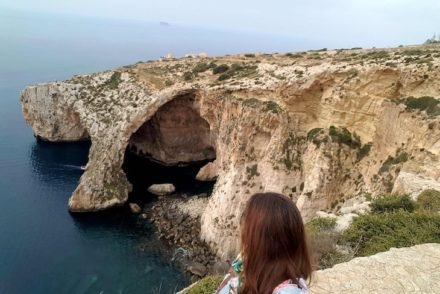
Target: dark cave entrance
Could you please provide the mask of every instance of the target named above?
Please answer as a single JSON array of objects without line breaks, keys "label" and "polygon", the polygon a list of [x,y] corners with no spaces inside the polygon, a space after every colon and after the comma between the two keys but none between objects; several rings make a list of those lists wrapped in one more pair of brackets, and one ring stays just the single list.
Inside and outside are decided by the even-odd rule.
[{"label": "dark cave entrance", "polygon": [[179,96],[164,105],[131,136],[126,150],[123,169],[133,186],[133,190],[130,195],[130,201],[135,201],[139,203],[144,203],[156,198],[146,190],[151,184],[172,183],[176,188],[175,194],[186,196],[199,195],[205,192],[207,196],[211,194],[215,181],[196,181],[196,176],[200,169],[209,162],[215,160],[216,155],[214,145],[215,141],[207,121],[200,116],[194,96],[190,94]]}]

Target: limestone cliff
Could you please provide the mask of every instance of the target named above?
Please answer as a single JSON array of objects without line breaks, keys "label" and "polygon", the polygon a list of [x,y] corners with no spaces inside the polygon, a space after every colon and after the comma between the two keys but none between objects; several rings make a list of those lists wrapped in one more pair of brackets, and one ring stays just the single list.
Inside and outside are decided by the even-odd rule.
[{"label": "limestone cliff", "polygon": [[97,74],[76,76],[67,81],[30,86],[22,92],[21,99],[24,116],[38,137],[52,141],[67,141],[90,139],[92,143],[87,168],[69,202],[69,209],[73,212],[102,210],[126,202],[131,186],[121,168],[126,149],[166,164],[177,164],[216,159],[216,185],[202,218],[201,236],[221,255],[234,256],[238,247],[238,229],[241,213],[248,198],[256,191],[277,191],[290,196],[299,206],[305,218],[311,218],[320,210],[336,212],[347,199],[370,193],[374,196],[385,191],[409,192],[415,197],[421,189],[440,187],[440,123],[439,119],[440,77],[440,46],[421,46],[394,49],[350,50],[233,56],[210,58],[184,58],[171,61],[141,63]]}]

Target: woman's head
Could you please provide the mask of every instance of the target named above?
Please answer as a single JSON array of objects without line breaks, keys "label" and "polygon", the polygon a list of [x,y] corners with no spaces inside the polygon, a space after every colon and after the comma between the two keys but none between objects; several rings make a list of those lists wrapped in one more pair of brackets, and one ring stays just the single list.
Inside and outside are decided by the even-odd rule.
[{"label": "woman's head", "polygon": [[293,202],[286,196],[275,193],[258,193],[251,197],[244,212],[242,222],[242,251],[244,259],[244,286],[243,293],[262,294],[272,293],[273,289],[282,282],[289,279],[309,278],[312,270],[306,239],[303,222],[299,211]]}]

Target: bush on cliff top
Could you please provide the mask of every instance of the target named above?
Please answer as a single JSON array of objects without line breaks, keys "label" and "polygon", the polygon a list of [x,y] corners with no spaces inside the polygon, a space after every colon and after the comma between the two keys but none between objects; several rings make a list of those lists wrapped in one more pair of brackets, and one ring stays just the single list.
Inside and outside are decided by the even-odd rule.
[{"label": "bush on cliff top", "polygon": [[206,71],[211,68],[215,68],[217,66],[213,63],[209,63],[209,64],[204,62],[200,62],[193,68],[192,72],[195,74],[201,73]]},{"label": "bush on cliff top", "polygon": [[353,222],[343,235],[344,241],[351,245],[353,248],[357,248],[357,256],[367,256],[388,250],[394,247],[400,248],[403,247],[408,247],[424,243],[440,243],[440,215],[438,214],[419,212],[412,213],[400,210],[393,213],[372,214],[364,215],[354,218]]},{"label": "bush on cliff top", "polygon": [[222,282],[223,278],[222,276],[206,276],[206,277],[197,282],[198,283],[188,290],[183,293],[186,294],[211,294],[215,292],[217,288],[220,284]]},{"label": "bush on cliff top", "polygon": [[424,191],[418,196],[417,201],[418,208],[421,210],[429,211],[434,212],[440,212],[440,191],[429,189]]},{"label": "bush on cliff top", "polygon": [[110,78],[110,79],[105,82],[105,85],[109,87],[111,89],[117,89],[121,80],[121,73],[116,71],[115,71]]},{"label": "bush on cliff top", "polygon": [[306,224],[306,227],[310,234],[311,233],[318,233],[323,231],[332,230],[335,228],[336,224],[336,219],[334,218],[329,218],[319,217],[321,218],[316,218],[312,220]]},{"label": "bush on cliff top", "polygon": [[316,218],[306,224],[306,230],[309,238],[312,258],[317,264],[318,269],[322,269],[329,268],[339,263],[345,262],[353,258],[353,252],[349,250],[345,252],[341,252],[337,247],[341,240],[341,233],[335,230],[336,222],[336,218]]},{"label": "bush on cliff top", "polygon": [[212,74],[218,74],[223,73],[229,70],[229,66],[225,64],[220,64],[222,65],[219,65],[213,68],[212,72],[214,73]]},{"label": "bush on cliff top", "polygon": [[377,198],[372,201],[370,205],[372,213],[378,213],[395,212],[401,210],[409,212],[413,212],[416,207],[416,203],[407,195],[388,194],[384,194]]}]

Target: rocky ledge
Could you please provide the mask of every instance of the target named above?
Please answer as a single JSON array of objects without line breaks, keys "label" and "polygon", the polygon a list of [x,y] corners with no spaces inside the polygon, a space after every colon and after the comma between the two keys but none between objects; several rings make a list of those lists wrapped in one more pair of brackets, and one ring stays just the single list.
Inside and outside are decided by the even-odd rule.
[{"label": "rocky ledge", "polygon": [[390,251],[381,253],[368,257],[359,257],[345,263],[339,264],[330,269],[315,272],[311,288],[311,293],[394,293],[398,294],[403,293],[439,293],[440,285],[440,244],[424,244],[414,246],[409,248],[391,249]]},{"label": "rocky ledge", "polygon": [[175,249],[176,254],[175,258],[179,258],[182,265],[192,276],[192,280],[195,281],[209,274],[223,274],[229,269],[229,263],[220,261],[208,245],[204,241],[200,239],[201,218],[201,214],[204,210],[208,202],[207,193],[186,198],[179,196],[174,196],[162,197],[151,206],[144,211],[155,226],[159,238]]},{"label": "rocky ledge", "polygon": [[235,256],[239,246],[239,220],[245,204],[253,192],[270,191],[285,193],[297,203],[305,219],[313,218],[317,211],[337,214],[345,202],[353,198],[393,191],[417,195],[424,189],[440,187],[440,46],[432,45],[384,49],[323,50],[282,54],[252,54],[218,57],[181,58],[171,61],[144,62],[96,74],[75,76],[71,80],[29,86],[21,94],[22,109],[25,118],[39,138],[55,142],[82,140],[92,140],[87,167],[69,201],[69,209],[73,212],[96,211],[123,204],[127,201],[131,185],[122,169],[126,149],[166,165],[177,165],[203,161],[216,161],[199,174],[200,178],[216,181],[213,193],[201,215],[200,236],[218,256],[224,259]]}]

